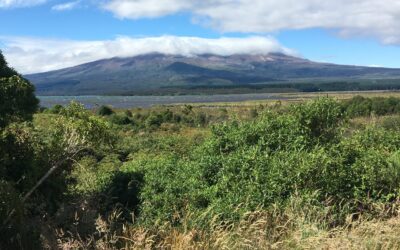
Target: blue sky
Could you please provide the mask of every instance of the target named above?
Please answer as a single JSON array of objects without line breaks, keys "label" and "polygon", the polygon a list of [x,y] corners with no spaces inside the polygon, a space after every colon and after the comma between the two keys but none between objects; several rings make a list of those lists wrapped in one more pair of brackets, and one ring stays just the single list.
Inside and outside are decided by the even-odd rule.
[{"label": "blue sky", "polygon": [[[246,52],[287,52],[313,60],[343,64],[394,67],[400,67],[400,32],[395,28],[400,26],[400,5],[394,0],[320,0],[305,0],[301,1],[283,0],[122,0],[104,0],[100,1],[84,0],[71,1],[45,0],[0,0],[0,45],[11,65],[25,73],[38,72],[60,68],[106,57],[134,55],[150,51],[152,45],[158,52],[190,53],[203,52],[216,44],[226,49],[224,54]],[[192,40],[179,40],[183,37],[199,38],[204,40],[195,40],[196,46],[192,47]],[[137,39],[162,38],[146,46],[146,40],[137,41]],[[220,41],[221,38],[235,38],[237,39]],[[165,42],[170,46],[160,46]]]}]

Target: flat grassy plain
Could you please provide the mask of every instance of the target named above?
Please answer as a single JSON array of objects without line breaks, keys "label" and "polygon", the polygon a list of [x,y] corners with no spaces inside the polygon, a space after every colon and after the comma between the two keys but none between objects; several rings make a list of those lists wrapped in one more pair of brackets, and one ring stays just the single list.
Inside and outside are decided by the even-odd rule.
[{"label": "flat grassy plain", "polygon": [[[355,96],[361,96],[369,98],[379,97],[386,98],[393,97],[397,98],[400,97],[400,91],[336,91],[332,92],[309,92],[311,93],[304,92],[282,93],[274,93],[274,96],[281,97],[280,103],[285,104],[300,102],[303,102],[307,100],[323,97],[329,97],[334,98],[338,100],[345,100],[353,98]],[[253,101],[231,102],[196,103],[190,104],[190,105],[203,107],[228,106],[233,106],[244,107],[261,105],[275,104],[278,100],[257,100]],[[179,106],[184,104],[176,104]]]}]

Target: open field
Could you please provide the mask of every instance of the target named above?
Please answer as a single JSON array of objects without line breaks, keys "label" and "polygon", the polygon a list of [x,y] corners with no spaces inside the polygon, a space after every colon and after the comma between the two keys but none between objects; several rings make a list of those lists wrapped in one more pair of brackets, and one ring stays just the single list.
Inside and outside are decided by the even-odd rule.
[{"label": "open field", "polygon": [[[306,93],[302,92],[288,93],[273,93],[274,99],[270,100],[254,100],[234,102],[223,102],[201,103],[190,103],[191,105],[203,107],[226,106],[236,106],[240,107],[247,106],[253,106],[269,104],[275,104],[278,100],[281,104],[296,103],[304,101],[321,97],[329,97],[334,98],[340,100],[344,100],[349,99],[357,95],[370,98],[377,97],[381,97],[385,98],[392,97],[400,97],[400,91],[340,91],[336,92],[318,92]],[[178,103],[177,105],[183,105],[183,103]]]}]

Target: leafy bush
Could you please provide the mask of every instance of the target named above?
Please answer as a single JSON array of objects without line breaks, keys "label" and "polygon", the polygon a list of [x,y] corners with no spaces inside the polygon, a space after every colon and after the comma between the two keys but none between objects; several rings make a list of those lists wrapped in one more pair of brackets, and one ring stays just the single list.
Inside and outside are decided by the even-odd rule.
[{"label": "leafy bush", "polygon": [[102,204],[103,210],[106,212],[116,208],[116,207],[123,208],[125,213],[125,218],[131,220],[133,216],[139,216],[140,211],[140,207],[141,201],[140,196],[144,182],[144,177],[142,173],[138,172],[130,173],[119,171],[114,175],[109,184],[104,192],[105,195],[101,196],[100,200]]},{"label": "leafy bush", "polygon": [[63,108],[63,106],[58,104],[55,105],[50,109],[47,111],[53,114],[60,114],[62,112]]},{"label": "leafy bush", "polygon": [[391,130],[399,131],[400,129],[400,116],[391,116],[384,118],[384,119],[382,123],[382,127],[386,129]]},{"label": "leafy bush", "polygon": [[[0,233],[2,237],[0,239],[0,249],[40,249],[41,245],[39,238],[39,234],[38,229],[32,226],[25,223],[23,217],[25,212],[22,204],[19,198],[19,192],[13,188],[13,184],[0,179],[0,214],[1,222]],[[10,220],[6,226],[3,224],[7,218]]]},{"label": "leafy bush", "polygon": [[190,158],[182,158],[174,153],[150,159],[132,161],[134,171],[144,174],[144,184],[141,194],[142,202],[141,209],[144,220],[153,221],[159,219],[177,223],[188,210],[199,215],[207,211],[224,219],[237,220],[247,212],[277,204],[284,204],[296,193],[305,194],[319,192],[320,203],[330,196],[338,204],[343,200],[354,202],[353,211],[358,209],[357,201],[368,202],[372,200],[389,200],[398,196],[400,185],[400,169],[398,153],[400,146],[400,136],[394,132],[373,128],[364,130],[345,137],[342,131],[347,121],[339,102],[324,98],[309,103],[293,106],[285,114],[268,111],[252,122],[232,122],[214,126],[211,137],[194,151]]},{"label": "leafy bush", "polygon": [[114,112],[110,107],[102,105],[102,107],[101,105],[97,111],[97,114],[101,116],[108,116],[114,114]]},{"label": "leafy bush", "polygon": [[124,113],[127,117],[132,118],[133,116],[132,112],[129,110],[125,110]]},{"label": "leafy bush", "polygon": [[146,128],[153,129],[155,129],[161,126],[161,124],[164,122],[163,117],[161,114],[152,113],[154,114],[150,114],[145,121],[145,124]]},{"label": "leafy bush", "polygon": [[151,158],[141,158],[129,164],[125,168],[129,169],[129,172],[144,176],[144,183],[140,195],[141,199],[140,218],[148,223],[154,223],[154,219],[161,219],[160,222],[168,220],[177,224],[184,207],[196,205],[203,200],[201,192],[192,192],[196,190],[201,191],[200,183],[193,168],[189,165],[182,164],[177,156],[173,154],[168,154],[160,156],[154,156]]},{"label": "leafy bush", "polygon": [[5,59],[2,53],[2,51],[0,51],[0,78],[6,78],[14,76],[19,75],[14,69],[8,66],[8,64]]},{"label": "leafy bush", "polygon": [[254,109],[251,109],[249,113],[250,113],[250,118],[256,118],[258,115],[257,109],[253,108]]},{"label": "leafy bush", "polygon": [[125,114],[114,114],[110,116],[110,121],[115,124],[120,125],[126,125],[131,124],[134,122]]},{"label": "leafy bush", "polygon": [[323,98],[315,101],[307,102],[308,103],[293,106],[289,112],[296,116],[302,127],[309,134],[309,138],[315,139],[319,142],[327,142],[332,141],[339,132],[340,127],[344,121],[345,115],[339,103],[332,99],[327,98]]},{"label": "leafy bush", "polygon": [[[17,212],[17,219],[21,219],[20,217],[23,213],[22,205],[19,199],[18,198],[18,194],[17,190],[15,190],[11,182],[8,182],[4,180],[0,180],[0,217],[2,220],[2,222],[8,217],[11,212],[14,208]],[[2,231],[1,229],[0,232]]]},{"label": "leafy bush", "polygon": [[72,192],[79,194],[87,195],[100,193],[105,191],[106,187],[110,184],[119,167],[121,163],[118,158],[115,157],[115,155],[110,155],[99,161],[93,157],[88,156],[83,158],[78,162],[74,166],[71,172],[70,177],[73,181],[74,185],[70,186]]},{"label": "leafy bush", "polygon": [[13,122],[19,122],[27,120],[31,120],[33,113],[37,110],[39,101],[34,94],[34,86],[24,79],[18,76],[13,76],[9,78],[0,78],[0,128],[4,127],[9,124]]},{"label": "leafy bush", "polygon": [[34,150],[35,140],[31,126],[23,122],[31,120],[38,107],[38,100],[34,94],[34,87],[30,82],[23,78],[13,69],[8,66],[0,50],[0,216],[1,220],[0,233],[0,249],[16,249],[39,248],[39,236],[36,229],[29,225],[23,224],[23,218],[26,212],[21,196],[33,182],[38,173],[35,168],[34,160],[35,154]]},{"label": "leafy bush", "polygon": [[392,97],[388,98],[377,97],[373,98],[368,98],[360,96],[356,96],[351,99],[343,103],[343,107],[346,111],[351,117],[364,116],[368,116],[372,114],[381,115],[395,114],[400,112],[400,99]]}]

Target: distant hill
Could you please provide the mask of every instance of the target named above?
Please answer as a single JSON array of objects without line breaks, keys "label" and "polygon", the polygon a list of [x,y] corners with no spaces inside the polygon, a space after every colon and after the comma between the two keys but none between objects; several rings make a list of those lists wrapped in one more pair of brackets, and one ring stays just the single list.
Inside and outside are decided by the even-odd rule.
[{"label": "distant hill", "polygon": [[266,55],[241,55],[223,56],[208,54],[190,57],[154,53],[134,57],[105,59],[59,70],[42,73],[26,75],[25,77],[35,84],[39,95],[125,95],[148,94],[207,93],[266,91],[307,91],[332,90],[385,89],[400,88],[400,69],[339,65],[313,62],[309,60],[286,55],[279,53],[273,53]]}]

